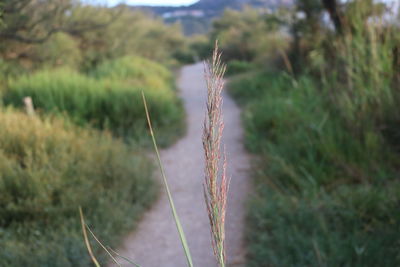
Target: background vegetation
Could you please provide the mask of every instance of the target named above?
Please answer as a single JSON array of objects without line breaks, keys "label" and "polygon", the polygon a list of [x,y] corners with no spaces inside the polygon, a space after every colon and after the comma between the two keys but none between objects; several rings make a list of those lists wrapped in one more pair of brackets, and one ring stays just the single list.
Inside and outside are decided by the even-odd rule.
[{"label": "background vegetation", "polygon": [[82,206],[90,224],[98,236],[108,244],[115,244],[121,234],[130,229],[140,214],[152,201],[156,193],[149,160],[144,157],[141,149],[127,146],[119,140],[113,139],[109,134],[78,128],[62,120],[52,118],[40,119],[12,110],[3,110],[0,114],[0,142],[1,148],[0,159],[0,243],[2,248],[0,252],[0,266],[88,266],[90,261],[83,242],[77,207]]},{"label": "background vegetation", "polygon": [[[51,1],[11,0],[1,2],[0,47],[0,228],[0,266],[89,266],[90,262],[82,238],[78,207],[82,206],[88,223],[100,239],[107,245],[117,245],[124,234],[132,229],[144,210],[151,204],[156,195],[157,187],[152,177],[153,164],[149,158],[146,144],[149,139],[146,127],[141,92],[146,94],[150,114],[161,145],[169,145],[178,138],[183,131],[184,112],[175,88],[173,71],[179,64],[194,60],[190,45],[183,36],[179,25],[164,25],[162,21],[148,14],[121,6],[113,8],[86,5],[78,1],[62,0]],[[36,115],[26,115],[21,111],[24,107],[23,98],[28,96],[32,98]],[[94,245],[102,263],[106,263],[101,250]]]},{"label": "background vegetation", "polygon": [[[248,266],[400,266],[400,216],[398,210],[400,201],[399,164],[400,141],[399,128],[400,40],[399,19],[385,3],[369,0],[301,0],[282,9],[259,9],[227,10],[213,21],[199,21],[192,26],[202,31],[212,24],[209,34],[185,39],[178,24],[164,25],[160,18],[122,5],[114,8],[91,6],[72,0],[35,1],[31,0],[7,0],[0,4],[0,88],[2,104],[0,113],[0,266],[87,266],[89,262],[82,242],[77,207],[83,206],[88,223],[106,244],[115,244],[124,231],[128,230],[155,196],[156,189],[151,174],[152,165],[142,144],[146,144],[145,120],[140,92],[144,91],[148,100],[151,116],[163,145],[171,144],[183,130],[183,110],[174,85],[173,69],[181,64],[208,57],[214,42],[218,38],[231,78],[229,86],[232,94],[243,107],[243,121],[246,131],[246,144],[249,150],[258,154],[258,161],[253,165],[255,193],[249,199],[247,238]],[[31,96],[37,115],[31,116],[22,113],[22,97]],[[221,9],[228,2],[238,5],[245,1],[220,1]],[[217,2],[199,1],[199,7]]]},{"label": "background vegetation", "polygon": [[3,100],[6,105],[23,106],[21,99],[25,96],[31,96],[37,109],[42,112],[67,115],[71,120],[79,125],[89,125],[101,129],[108,129],[117,136],[123,137],[127,140],[142,141],[147,139],[145,118],[143,116],[144,109],[141,97],[142,89],[146,93],[155,125],[160,132],[160,142],[165,145],[176,139],[183,128],[183,110],[181,104],[176,95],[172,74],[164,67],[146,59],[135,57],[126,57],[110,61],[106,61],[91,71],[90,76],[79,73],[71,69],[63,68],[52,70],[42,70],[29,75],[25,75],[9,82],[8,89],[5,90]]},{"label": "background vegetation", "polygon": [[230,92],[244,108],[243,118],[246,129],[246,145],[251,151],[260,155],[259,162],[254,165],[255,187],[256,193],[249,201],[247,240],[248,244],[248,266],[395,266],[399,264],[400,218],[397,211],[400,198],[398,175],[399,153],[398,146],[399,117],[399,43],[398,18],[389,15],[391,10],[382,4],[369,1],[335,1],[301,0],[293,10],[283,10],[274,14],[261,14],[251,8],[242,12],[228,11],[219,19],[215,21],[211,36],[219,38],[229,67],[242,73],[231,79]]}]

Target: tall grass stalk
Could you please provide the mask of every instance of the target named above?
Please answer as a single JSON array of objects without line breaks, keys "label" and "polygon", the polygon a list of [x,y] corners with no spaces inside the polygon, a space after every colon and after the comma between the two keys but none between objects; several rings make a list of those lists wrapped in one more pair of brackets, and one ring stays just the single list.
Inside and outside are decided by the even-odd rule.
[{"label": "tall grass stalk", "polygon": [[172,212],[176,225],[179,235],[185,254],[187,261],[189,267],[193,267],[193,263],[189,248],[182,226],[180,222],[179,217],[176,211],[174,203],[168,184],[163,166],[161,160],[157,144],[154,133],[152,127],[151,121],[148,110],[145,96],[142,90],[142,96],[146,114],[146,116],[150,133],[156,154],[158,162],[162,176],[165,188],[166,189],[169,202]]},{"label": "tall grass stalk", "polygon": [[111,248],[110,247],[106,248],[103,244],[97,237],[90,228],[85,222],[83,212],[81,207],[79,207],[81,225],[84,238],[86,247],[93,263],[96,267],[100,267],[100,265],[97,260],[93,253],[86,230],[88,230],[94,239],[109,256],[114,262],[116,265],[120,267],[121,265],[111,253],[112,252],[117,256],[125,260],[130,263],[134,266],[137,267],[142,267],[131,260],[128,258],[123,256],[116,252]]},{"label": "tall grass stalk", "polygon": [[[226,173],[226,156],[222,161],[220,145],[224,126],[222,115],[222,91],[224,87],[224,82],[223,77],[226,69],[225,65],[221,63],[221,54],[218,50],[218,44],[216,43],[211,62],[207,62],[205,66],[205,74],[207,89],[207,113],[204,121],[203,136],[203,146],[205,154],[205,170],[204,193],[211,230],[212,242],[213,250],[219,266],[225,266],[225,221],[227,193],[229,184]],[[222,164],[222,171],[219,170]]]},{"label": "tall grass stalk", "polygon": [[80,218],[82,229],[83,234],[85,242],[85,244],[87,248],[89,255],[92,260],[93,264],[97,267],[100,267],[100,265],[98,261],[94,255],[89,241],[86,229],[86,225],[83,214],[82,209],[83,208],[79,207]]}]

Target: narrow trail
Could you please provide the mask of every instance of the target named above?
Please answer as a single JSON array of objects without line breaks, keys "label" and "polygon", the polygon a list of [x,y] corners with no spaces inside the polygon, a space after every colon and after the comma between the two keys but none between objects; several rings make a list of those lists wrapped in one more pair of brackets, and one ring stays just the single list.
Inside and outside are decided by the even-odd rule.
[{"label": "narrow trail", "polygon": [[[195,267],[212,267],[216,266],[212,253],[208,221],[202,188],[204,165],[203,153],[201,140],[203,120],[205,112],[206,89],[203,72],[203,63],[196,64],[184,67],[181,71],[178,84],[187,114],[187,123],[188,127],[186,136],[169,148],[161,151],[161,156],[178,213],[185,231]],[[230,186],[226,224],[226,239],[228,266],[243,266],[244,247],[243,239],[245,208],[244,204],[249,188],[249,181],[247,173],[249,166],[249,158],[242,145],[242,130],[240,120],[240,110],[229,96],[225,93],[223,107],[225,126],[223,142],[225,144],[228,163],[228,175],[232,177]],[[126,238],[119,253],[132,259],[144,267],[179,267],[187,266],[184,254],[170,209],[165,191],[162,188],[162,195],[152,209],[146,213],[135,231]]]}]

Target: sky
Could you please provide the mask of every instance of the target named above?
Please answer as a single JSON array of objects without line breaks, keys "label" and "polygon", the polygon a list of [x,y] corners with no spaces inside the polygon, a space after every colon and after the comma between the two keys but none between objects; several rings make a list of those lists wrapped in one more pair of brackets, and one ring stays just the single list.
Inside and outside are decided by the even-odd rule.
[{"label": "sky", "polygon": [[[123,3],[131,5],[150,5],[163,6],[161,5],[168,6],[174,6],[189,5],[194,3],[198,1],[199,0],[86,0],[85,2],[89,3],[106,5],[109,6],[114,6],[120,3]],[[397,11],[400,6],[400,1],[398,0],[375,0],[378,1],[383,2],[391,4],[394,8]]]},{"label": "sky", "polygon": [[89,0],[85,2],[103,4],[110,6],[113,6],[120,3],[123,3],[131,5],[155,5],[159,6],[161,5],[170,6],[174,6],[189,5],[198,1],[199,0]]}]

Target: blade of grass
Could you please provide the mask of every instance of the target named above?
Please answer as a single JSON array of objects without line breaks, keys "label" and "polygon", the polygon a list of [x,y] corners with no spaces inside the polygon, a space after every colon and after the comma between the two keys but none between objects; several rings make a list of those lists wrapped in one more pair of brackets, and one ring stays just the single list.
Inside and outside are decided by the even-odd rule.
[{"label": "blade of grass", "polygon": [[104,245],[103,245],[92,231],[88,225],[86,223],[85,225],[86,227],[93,237],[97,242],[106,252],[112,259],[117,265],[121,267],[121,266],[113,256]]},{"label": "blade of grass", "polygon": [[82,209],[83,208],[79,207],[80,217],[81,222],[82,230],[84,237],[85,243],[89,254],[92,260],[96,267],[100,267],[100,265],[96,258],[95,257],[92,251],[90,243],[87,235],[84,218],[83,214]]},{"label": "blade of grass", "polygon": [[188,264],[189,267],[193,267],[192,259],[187,241],[177,213],[175,207],[172,196],[170,192],[168,184],[164,170],[161,160],[156,141],[154,133],[152,127],[150,117],[148,110],[146,99],[143,90],[142,92],[142,96],[146,114],[146,116],[152,140],[156,154],[158,162],[158,164],[160,168],[163,179],[164,185],[166,189],[168,197],[169,202],[179,235],[187,260]]},{"label": "blade of grass", "polygon": [[112,249],[113,248],[108,247],[108,249],[119,257],[125,260],[130,263],[136,267],[141,267],[140,265],[134,262],[130,259],[126,257],[121,255]]}]

